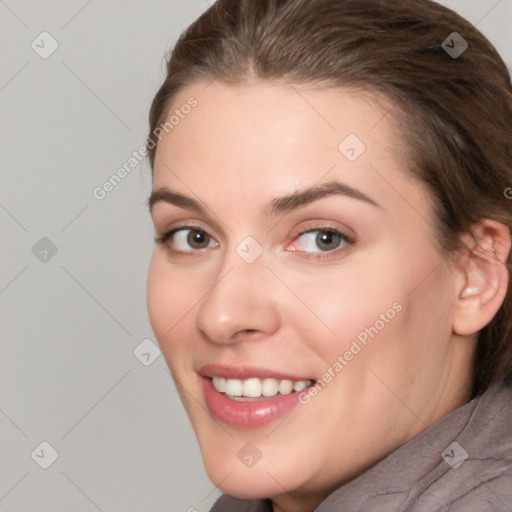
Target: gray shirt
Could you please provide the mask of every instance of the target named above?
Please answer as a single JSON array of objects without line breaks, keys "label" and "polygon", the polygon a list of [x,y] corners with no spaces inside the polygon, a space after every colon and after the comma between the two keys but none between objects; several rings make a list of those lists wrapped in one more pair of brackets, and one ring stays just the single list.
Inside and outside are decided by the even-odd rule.
[{"label": "gray shirt", "polygon": [[[489,387],[486,392],[450,413],[434,425],[400,447],[362,474],[335,490],[313,512],[512,512],[512,386],[500,382]],[[224,495],[216,502],[210,512],[273,512],[270,500],[243,500]]]}]

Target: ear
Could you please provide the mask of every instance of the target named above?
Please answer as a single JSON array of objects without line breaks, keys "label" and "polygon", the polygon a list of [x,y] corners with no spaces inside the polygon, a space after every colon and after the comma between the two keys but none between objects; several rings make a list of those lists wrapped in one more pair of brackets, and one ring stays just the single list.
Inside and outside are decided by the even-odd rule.
[{"label": "ear", "polygon": [[466,248],[457,263],[458,268],[462,273],[463,279],[458,282],[458,296],[453,319],[453,330],[456,335],[466,336],[476,333],[488,324],[499,310],[504,300],[509,282],[509,273],[506,264],[511,248],[511,236],[509,228],[505,225],[494,220],[486,219],[472,226],[471,234],[467,233],[462,235],[461,239]]}]

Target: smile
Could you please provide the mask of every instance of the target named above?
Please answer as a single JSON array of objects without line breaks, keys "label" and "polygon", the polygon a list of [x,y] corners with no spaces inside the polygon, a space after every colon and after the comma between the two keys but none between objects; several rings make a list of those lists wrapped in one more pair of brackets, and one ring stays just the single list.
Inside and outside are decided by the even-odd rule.
[{"label": "smile", "polygon": [[298,392],[303,390],[307,387],[312,384],[312,380],[304,380],[294,381],[287,379],[280,380],[273,378],[260,379],[255,377],[243,380],[239,379],[226,379],[222,377],[214,376],[212,380],[213,385],[218,392],[223,393],[229,398],[236,400],[244,400],[248,398],[274,397],[279,394],[283,395],[287,395],[293,392]]},{"label": "smile", "polygon": [[299,404],[299,393],[315,383],[314,379],[297,377],[263,369],[239,368],[214,365],[209,365],[202,368],[199,373],[202,377],[204,397],[210,413],[218,420],[230,425],[234,425],[246,428],[254,428],[268,424],[285,416]]}]

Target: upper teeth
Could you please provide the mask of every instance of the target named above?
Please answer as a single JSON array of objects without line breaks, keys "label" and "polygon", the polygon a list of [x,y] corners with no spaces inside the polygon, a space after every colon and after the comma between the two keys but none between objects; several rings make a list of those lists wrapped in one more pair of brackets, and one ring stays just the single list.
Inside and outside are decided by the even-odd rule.
[{"label": "upper teeth", "polygon": [[285,395],[289,394],[293,391],[301,391],[313,382],[309,380],[293,381],[288,379],[280,380],[272,378],[258,379],[260,378],[250,378],[245,380],[235,379],[227,379],[220,377],[213,377],[212,381],[216,390],[231,396],[259,397],[264,396],[269,397],[277,395],[278,392]]}]

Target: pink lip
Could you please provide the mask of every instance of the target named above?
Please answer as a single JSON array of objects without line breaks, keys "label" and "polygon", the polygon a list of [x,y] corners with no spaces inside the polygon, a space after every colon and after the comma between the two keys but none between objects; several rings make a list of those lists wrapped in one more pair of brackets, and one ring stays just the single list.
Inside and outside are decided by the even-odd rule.
[{"label": "pink lip", "polygon": [[286,379],[294,381],[309,380],[317,380],[312,377],[299,376],[263,368],[257,367],[239,366],[241,367],[213,364],[209,364],[201,367],[198,372],[201,376],[210,378],[215,376],[219,377],[244,380],[252,377],[264,379],[265,378],[274,378],[278,380],[286,380]]},{"label": "pink lip", "polygon": [[299,392],[294,392],[287,395],[278,395],[270,398],[264,397],[260,400],[249,402],[236,401],[229,398],[223,393],[218,392],[214,387],[211,379],[207,377],[202,377],[203,388],[205,395],[205,401],[211,413],[219,420],[227,424],[248,428],[252,428],[261,426],[283,417],[290,411],[299,404]]},{"label": "pink lip", "polygon": [[299,392],[293,392],[287,395],[277,395],[273,397],[265,397],[251,402],[232,400],[223,393],[218,392],[213,385],[211,378],[213,376],[236,379],[245,379],[253,377],[260,378],[274,378],[280,380],[288,379],[293,381],[308,380],[314,381],[315,379],[283,373],[267,369],[250,367],[239,367],[219,365],[204,365],[198,372],[202,378],[206,404],[213,415],[219,420],[227,424],[248,428],[259,427],[283,417],[299,404]]}]

